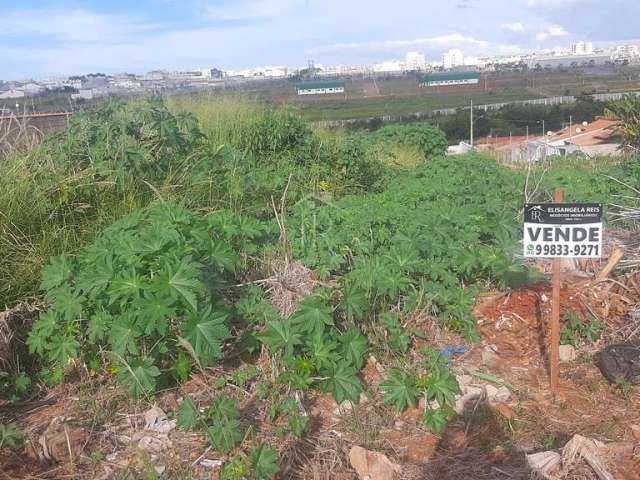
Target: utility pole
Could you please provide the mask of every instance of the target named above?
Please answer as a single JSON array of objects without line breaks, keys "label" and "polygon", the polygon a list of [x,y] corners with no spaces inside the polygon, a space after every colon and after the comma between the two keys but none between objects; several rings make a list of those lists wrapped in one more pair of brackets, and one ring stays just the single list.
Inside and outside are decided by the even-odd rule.
[{"label": "utility pole", "polygon": [[472,150],[474,146],[474,123],[473,106],[473,102],[471,99],[470,112],[470,143]]},{"label": "utility pole", "polygon": [[529,137],[529,125],[526,125],[526,140],[528,143]]},{"label": "utility pole", "polygon": [[572,115],[570,115],[569,130],[569,138],[571,141],[572,135]]}]

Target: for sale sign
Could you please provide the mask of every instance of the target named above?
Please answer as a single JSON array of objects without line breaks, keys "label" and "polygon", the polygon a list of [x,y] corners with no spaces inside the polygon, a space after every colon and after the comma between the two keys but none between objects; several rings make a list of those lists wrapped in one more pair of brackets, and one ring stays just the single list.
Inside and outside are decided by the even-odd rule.
[{"label": "for sale sign", "polygon": [[578,258],[600,258],[602,254],[602,234],[603,230],[602,221],[603,204],[582,204],[555,203],[551,204],[526,204],[524,211],[524,257],[532,257],[555,258],[561,257]]}]

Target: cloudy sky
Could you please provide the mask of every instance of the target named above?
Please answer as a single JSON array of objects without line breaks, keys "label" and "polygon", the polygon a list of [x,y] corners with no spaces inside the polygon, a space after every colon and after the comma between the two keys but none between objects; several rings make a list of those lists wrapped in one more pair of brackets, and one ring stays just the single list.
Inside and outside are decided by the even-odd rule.
[{"label": "cloudy sky", "polygon": [[310,59],[326,64],[370,63],[403,56],[408,51],[417,50],[426,53],[428,60],[436,60],[448,48],[460,48],[468,55],[517,52],[568,45],[574,40],[590,39],[597,45],[640,38],[640,1],[636,0],[131,0],[3,0],[0,21],[0,78],[9,79],[92,72],[143,72],[158,68],[198,68],[203,67],[236,68],[267,65],[303,66]]}]

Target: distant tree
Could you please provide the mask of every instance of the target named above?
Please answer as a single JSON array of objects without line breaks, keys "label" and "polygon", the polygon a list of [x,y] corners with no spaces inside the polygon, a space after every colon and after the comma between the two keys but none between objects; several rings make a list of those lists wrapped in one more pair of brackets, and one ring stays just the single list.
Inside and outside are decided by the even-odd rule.
[{"label": "distant tree", "polygon": [[618,120],[618,126],[622,129],[625,147],[626,146],[637,151],[640,150],[640,96],[634,95],[625,95],[621,101],[610,103],[607,108],[607,113],[612,117]]}]

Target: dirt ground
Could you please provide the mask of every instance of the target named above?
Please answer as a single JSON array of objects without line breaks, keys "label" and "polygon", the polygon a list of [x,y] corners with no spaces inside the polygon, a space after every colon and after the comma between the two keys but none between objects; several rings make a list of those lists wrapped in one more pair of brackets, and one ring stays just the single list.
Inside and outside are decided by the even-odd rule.
[{"label": "dirt ground", "polygon": [[[607,325],[598,342],[578,346],[575,359],[561,363],[559,391],[551,393],[548,381],[548,323],[551,305],[551,286],[543,282],[507,292],[493,292],[480,297],[475,308],[481,340],[469,346],[468,352],[452,357],[451,368],[474,387],[490,388],[507,387],[508,396],[497,401],[473,400],[440,436],[431,433],[422,425],[420,408],[410,409],[400,414],[383,405],[378,386],[385,376],[385,366],[371,356],[361,375],[367,389],[358,405],[337,405],[329,395],[315,392],[300,398],[300,404],[311,420],[311,430],[302,440],[277,435],[278,421],[268,418],[269,401],[258,393],[255,381],[242,386],[216,386],[217,379],[231,375],[237,364],[201,372],[180,388],[162,392],[154,398],[133,402],[109,376],[93,377],[79,370],[76,381],[49,390],[38,402],[15,406],[0,405],[1,417],[17,419],[29,440],[22,452],[0,451],[0,479],[58,479],[177,478],[218,479],[219,465],[229,458],[211,450],[202,434],[181,432],[171,420],[186,393],[201,403],[226,390],[240,399],[239,406],[244,423],[255,425],[254,437],[278,447],[281,453],[281,478],[328,479],[358,479],[348,457],[354,445],[383,454],[398,467],[402,479],[527,479],[532,477],[525,454],[544,451],[558,451],[576,434],[605,443],[613,453],[605,459],[613,479],[640,479],[640,395],[638,387],[623,388],[607,383],[594,361],[594,356],[605,344],[640,340],[640,318],[634,312],[640,298],[640,274],[627,274],[597,282],[567,274],[561,293],[562,314],[571,312],[584,320],[595,319]],[[422,330],[433,346],[464,344],[457,336],[444,334],[426,316],[417,314],[405,320]],[[561,479],[599,479],[585,462],[578,461]],[[255,365],[263,379],[275,375],[273,361],[264,353]],[[426,341],[415,338],[416,346]]]}]

